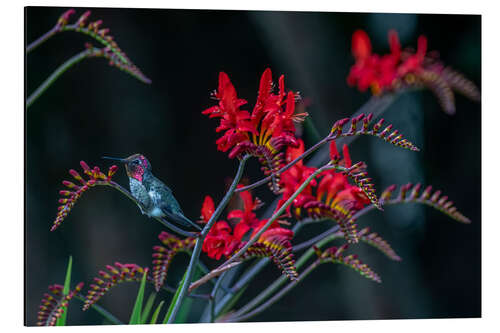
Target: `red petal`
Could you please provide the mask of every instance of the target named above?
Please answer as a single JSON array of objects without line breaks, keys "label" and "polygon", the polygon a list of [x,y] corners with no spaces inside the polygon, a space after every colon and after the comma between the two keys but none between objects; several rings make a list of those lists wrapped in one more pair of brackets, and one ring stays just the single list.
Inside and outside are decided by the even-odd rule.
[{"label": "red petal", "polygon": [[234,237],[239,240],[241,241],[241,240],[246,233],[247,233],[250,228],[246,223],[240,223],[238,224],[237,224],[234,230]]},{"label": "red petal", "polygon": [[338,157],[340,156],[336,146],[336,143],[333,139],[330,143],[330,159],[333,160],[340,158]]},{"label": "red petal", "polygon": [[[290,162],[298,157],[304,153],[304,143],[302,139],[298,139],[298,147],[296,148],[289,146],[287,147],[286,154],[286,161],[289,162]],[[297,164],[302,165],[302,160],[298,162],[297,163]]]},{"label": "red petal", "polygon": [[220,72],[219,75],[219,84],[217,92],[217,95],[222,95],[227,85],[231,85],[232,86],[231,82],[228,76],[225,72]]},{"label": "red petal", "polygon": [[294,114],[295,106],[295,96],[293,92],[291,91],[289,91],[287,96],[286,105],[285,117],[289,118]]},{"label": "red petal", "polygon": [[398,36],[397,32],[394,30],[390,30],[388,34],[389,36],[389,43],[391,51],[391,54],[397,59],[399,59],[401,51],[401,45]]},{"label": "red petal", "polygon": [[227,215],[227,219],[231,220],[232,219],[242,219],[244,216],[244,214],[242,210],[233,210]]},{"label": "red petal", "polygon": [[264,72],[261,77],[259,88],[257,103],[263,106],[265,103],[270,94],[272,85],[272,73],[270,68],[267,68]]},{"label": "red petal", "polygon": [[357,59],[364,59],[370,56],[371,52],[371,43],[369,37],[364,30],[357,30],[353,33],[352,40],[352,52],[353,56]]},{"label": "red petal", "polygon": [[424,60],[423,59],[427,51],[427,39],[425,36],[421,35],[418,39],[418,43],[417,54],[420,60]]},{"label": "red petal", "polygon": [[206,195],[204,200],[201,211],[202,219],[203,217],[204,222],[208,222],[208,221],[212,216],[214,212],[215,209],[213,200],[210,196]]},{"label": "red petal", "polygon": [[352,166],[352,163],[349,152],[348,147],[345,143],[343,147],[343,151],[345,167],[349,167],[348,168]]},{"label": "red petal", "polygon": [[279,79],[279,101],[280,101],[284,98],[285,94],[284,77],[284,75],[281,75]]}]

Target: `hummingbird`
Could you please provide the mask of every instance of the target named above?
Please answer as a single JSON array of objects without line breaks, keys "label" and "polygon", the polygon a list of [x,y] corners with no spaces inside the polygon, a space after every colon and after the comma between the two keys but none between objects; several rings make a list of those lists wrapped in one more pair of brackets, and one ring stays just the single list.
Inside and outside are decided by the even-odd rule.
[{"label": "hummingbird", "polygon": [[173,195],[171,189],[160,180],[153,175],[151,169],[151,165],[144,155],[138,154],[134,154],[126,158],[117,158],[104,156],[101,158],[118,161],[124,163],[127,175],[129,178],[130,190],[133,197],[139,201],[143,206],[139,205],[141,212],[149,217],[159,217],[166,218],[168,221],[189,227],[190,226],[200,230],[201,228],[185,216],[178,202]]}]

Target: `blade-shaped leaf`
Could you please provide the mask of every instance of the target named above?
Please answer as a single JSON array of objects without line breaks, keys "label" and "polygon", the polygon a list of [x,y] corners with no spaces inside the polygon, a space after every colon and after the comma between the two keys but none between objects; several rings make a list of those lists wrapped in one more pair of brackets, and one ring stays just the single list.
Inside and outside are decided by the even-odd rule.
[{"label": "blade-shaped leaf", "polygon": [[167,312],[162,323],[165,324],[167,324],[169,319],[171,315],[175,305],[179,297],[182,286],[184,281],[186,277],[187,269],[182,279],[172,299]]},{"label": "blade-shaped leaf", "polygon": [[161,301],[154,312],[151,319],[150,324],[156,324],[159,314],[164,303],[164,301]]},{"label": "blade-shaped leaf", "polygon": [[[72,264],[72,256],[69,257],[69,258],[66,275],[63,290],[63,295],[68,295],[70,291],[71,278]],[[67,312],[67,305],[66,307],[62,307],[63,311],[60,317],[58,318],[56,322],[56,326],[65,326],[66,324]]]},{"label": "blade-shaped leaf", "polygon": [[[182,304],[180,308],[177,316],[174,322],[177,323],[183,323],[187,322],[188,316],[190,312],[193,301],[193,298],[187,297]],[[193,275],[193,280],[197,280],[201,275],[199,269],[196,269]]]},{"label": "blade-shaped leaf", "polygon": [[145,324],[147,322],[147,318],[148,318],[151,311],[157,294],[154,292],[152,292],[148,298],[141,315],[141,324]]},{"label": "blade-shaped leaf", "polygon": [[141,282],[139,289],[134,306],[132,312],[130,319],[129,324],[141,324],[141,313],[144,295],[145,285],[146,283],[147,269],[145,269]]}]

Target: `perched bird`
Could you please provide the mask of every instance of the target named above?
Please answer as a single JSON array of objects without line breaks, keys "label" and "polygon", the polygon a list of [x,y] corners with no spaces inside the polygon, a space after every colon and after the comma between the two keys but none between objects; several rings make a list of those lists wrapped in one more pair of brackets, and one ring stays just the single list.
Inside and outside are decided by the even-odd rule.
[{"label": "perched bird", "polygon": [[115,160],[124,163],[125,167],[130,183],[130,190],[133,196],[141,203],[143,207],[139,206],[142,213],[150,217],[162,217],[171,222],[186,226],[191,226],[201,231],[200,227],[186,217],[185,217],[179,204],[173,195],[171,190],[161,181],[152,174],[151,169],[151,165],[147,159],[141,154],[135,154],[127,158],[101,157],[105,159]]}]

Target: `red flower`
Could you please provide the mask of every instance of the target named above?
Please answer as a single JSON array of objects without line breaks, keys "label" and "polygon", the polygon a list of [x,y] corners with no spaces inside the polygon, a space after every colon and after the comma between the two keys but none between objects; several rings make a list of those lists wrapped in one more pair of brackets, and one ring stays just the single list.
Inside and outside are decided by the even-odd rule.
[{"label": "red flower", "polygon": [[[257,198],[254,199],[249,191],[244,191],[239,193],[240,196],[243,202],[243,210],[234,210],[230,212],[227,216],[228,219],[237,219],[238,223],[234,229],[234,234],[235,238],[241,241],[243,237],[249,230],[254,228],[258,225],[260,221],[254,212],[257,209],[261,206],[261,201]],[[240,184],[238,188],[242,187]]]},{"label": "red flower", "polygon": [[212,216],[215,210],[214,203],[213,199],[210,196],[206,195],[202,206],[201,213],[200,222],[205,223],[207,223]]},{"label": "red flower", "polygon": [[401,48],[397,34],[394,30],[389,31],[389,41],[391,53],[387,55],[381,56],[371,53],[371,44],[368,36],[363,30],[358,30],[353,34],[352,41],[352,54],[357,62],[352,66],[347,80],[348,84],[352,86],[357,85],[360,91],[364,91],[370,87],[375,95],[391,87],[397,77],[397,66],[401,56]]},{"label": "red flower", "polygon": [[[283,166],[283,158],[279,151],[288,146],[297,146],[297,140],[295,136],[295,127],[294,122],[300,122],[306,117],[308,113],[295,114],[295,95],[292,91],[285,93],[283,74],[279,80],[279,91],[275,95],[272,90],[272,74],[269,68],[264,71],[261,79],[257,101],[251,114],[247,111],[240,109],[247,101],[237,98],[236,91],[227,74],[221,72],[219,76],[219,86],[214,97],[219,100],[218,105],[206,109],[202,113],[212,118],[216,117],[221,118],[217,132],[225,131],[222,137],[216,141],[218,150],[225,152],[229,150],[229,158],[239,157],[246,153],[250,154],[258,158],[263,166],[263,170],[266,175],[270,174]],[[277,193],[279,180],[273,179],[272,188]]]},{"label": "red flower", "polygon": [[422,69],[422,67],[427,50],[427,38],[424,36],[420,36],[418,39],[418,46],[416,54],[410,55],[406,58],[404,62],[398,67],[398,75],[402,77],[408,73],[412,72],[416,72]]},{"label": "red flower", "polygon": [[[283,189],[283,195],[278,204],[280,208],[293,194],[309,176],[317,170],[313,167],[308,167],[304,165],[302,159],[289,169],[282,174],[281,179],[281,185]],[[294,201],[293,206],[296,207],[300,207],[302,202],[307,201],[313,198],[312,191],[313,187],[316,186],[316,180],[312,180]],[[304,143],[300,138],[298,141],[299,145],[297,148],[289,147],[286,152],[286,159],[287,163],[292,161],[296,158],[304,153]],[[286,211],[289,215],[291,205],[287,207]]]},{"label": "red flower", "polygon": [[231,228],[227,222],[223,221],[218,221],[213,225],[203,243],[202,250],[211,258],[218,260],[220,259],[222,255],[229,256],[239,244],[239,242],[231,233]]},{"label": "red flower", "polygon": [[248,132],[254,133],[255,129],[250,121],[250,114],[246,111],[240,110],[241,106],[247,103],[245,99],[238,99],[235,89],[226,73],[222,72],[219,75],[219,87],[215,94],[215,98],[219,99],[219,104],[203,111],[202,114],[209,115],[210,118],[217,117],[221,118],[220,125],[216,128],[216,132],[227,130],[221,138],[217,140],[218,149],[225,152],[238,143],[248,138]]},{"label": "red flower", "polygon": [[[333,216],[337,214],[339,210],[343,212],[358,210],[371,202],[359,187],[350,184],[346,175],[330,170],[326,170],[318,175],[319,183],[315,179],[299,194],[292,204],[296,216],[298,217],[305,211],[308,216],[315,217],[325,216],[323,217]],[[284,172],[281,179],[283,188],[283,196],[278,205],[279,207],[296,191],[303,181],[313,173],[315,169],[304,166],[301,161],[288,170]],[[300,141],[300,145],[298,149],[288,148],[287,153],[287,161],[291,161],[297,156],[301,154],[304,150],[302,141]],[[339,163],[351,168],[352,164],[347,145],[343,145],[343,152],[344,160]],[[330,156],[332,160],[339,159],[339,153],[333,140],[330,146]]]},{"label": "red flower", "polygon": [[[261,202],[258,198],[254,198],[248,190],[238,193],[243,201],[243,209],[233,210],[227,214],[227,219],[236,219],[237,222],[233,229],[227,221],[218,221],[213,225],[203,243],[202,250],[211,258],[218,260],[223,256],[229,257],[247,242],[242,239],[251,231],[250,237],[253,237],[268,221],[268,219],[263,220],[259,220],[254,212],[257,209],[261,206]],[[279,239],[281,243],[287,241],[289,242],[293,236],[293,232],[287,229],[281,228],[276,221],[259,237],[258,242],[273,242]],[[210,196],[206,196],[202,208],[202,218],[205,222],[213,215],[213,201]]]},{"label": "red flower", "polygon": [[397,33],[393,30],[389,31],[390,54],[380,56],[372,53],[370,40],[367,34],[361,30],[356,30],[352,37],[352,53],[356,63],[352,66],[346,82],[351,86],[357,86],[361,92],[369,88],[375,96],[388,91],[392,91],[409,86],[425,87],[434,92],[445,112],[451,114],[455,112],[454,98],[452,91],[458,91],[473,100],[480,101],[480,92],[474,84],[459,73],[443,65],[435,55],[427,53],[427,39],[424,35],[418,38],[417,52],[407,49],[402,51]]}]

